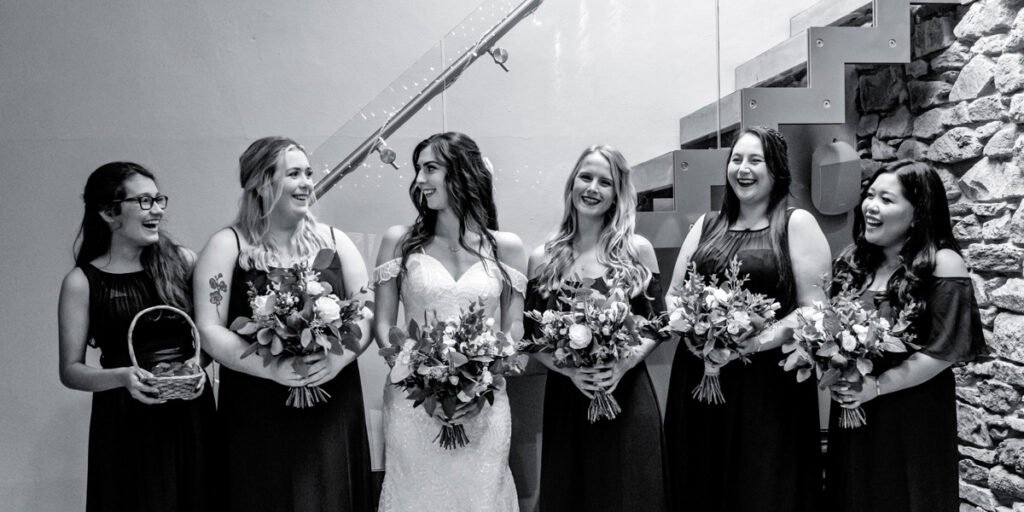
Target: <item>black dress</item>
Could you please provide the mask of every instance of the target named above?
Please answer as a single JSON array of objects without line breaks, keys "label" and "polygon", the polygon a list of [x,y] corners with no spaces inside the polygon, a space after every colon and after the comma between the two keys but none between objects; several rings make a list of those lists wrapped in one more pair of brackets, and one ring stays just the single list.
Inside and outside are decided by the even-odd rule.
[{"label": "black dress", "polygon": [[[862,405],[867,425],[854,429],[841,429],[837,425],[840,407],[833,403],[830,418],[827,476],[829,509],[844,512],[869,510],[875,512],[956,512],[959,508],[957,419],[954,377],[950,367],[924,383],[873,399]],[[938,278],[928,290],[924,315],[915,323],[922,352],[932,357],[955,363],[971,360],[985,350],[980,318],[970,278]],[[861,297],[865,305],[891,318],[891,308],[883,293],[868,291]],[[892,354],[874,367],[873,375],[877,375],[903,362],[910,354]]]},{"label": "black dress", "polygon": [[[253,376],[221,366],[218,422],[223,435],[224,462],[225,470],[223,481],[227,510],[243,512],[274,512],[369,511],[375,508],[362,390],[357,361],[346,366],[333,380],[319,386],[331,395],[327,402],[303,410],[284,405],[290,389],[271,380]],[[247,294],[249,281],[261,292],[266,288],[267,274],[256,270],[245,271],[236,263],[232,279],[228,315],[229,323],[239,316],[251,316]],[[330,262],[314,269],[320,271],[320,280],[330,283],[340,297],[345,293],[340,259],[334,251],[323,249],[315,260]]]},{"label": "black dress", "polygon": [[[673,361],[666,409],[665,430],[669,464],[669,484],[673,510],[703,512],[782,512],[817,511],[822,485],[822,460],[819,440],[820,432],[816,387],[811,380],[800,383],[777,364],[784,358],[779,348],[752,354],[750,364],[734,361],[720,369],[720,384],[726,403],[715,405],[701,402],[692,397],[692,390],[700,383],[704,370],[703,362],[680,344]],[[697,270],[705,276],[715,274],[724,280],[724,271],[735,254],[742,263],[739,273],[749,275],[745,288],[775,299],[781,306],[776,315],[781,319],[796,307],[796,293],[779,281],[778,265],[770,244],[770,228],[756,231],[727,231],[712,256],[696,261]],[[706,216],[701,242],[703,246],[711,217]]]},{"label": "black dress", "polygon": [[[539,512],[578,511],[586,512],[601,511],[614,512],[630,510],[658,512],[666,509],[663,441],[660,410],[646,364],[642,362],[623,376],[613,394],[623,411],[613,420],[600,420],[592,425],[586,418],[590,400],[580,392],[569,378],[553,371],[548,371],[545,389],[539,506]],[[664,301],[658,277],[655,273],[646,291],[647,298],[642,294],[630,299],[632,313],[648,317],[664,311]],[[564,305],[553,295],[544,298],[538,291],[536,279],[528,283],[524,310],[561,310]],[[598,279],[592,288],[607,294],[605,281]],[[526,318],[527,333],[536,334],[536,322]]]},{"label": "black dress", "polygon": [[[162,404],[146,405],[132,398],[126,387],[93,393],[89,436],[87,498],[86,511],[109,512],[162,511],[212,511],[210,482],[214,475],[211,469],[214,419],[214,401],[212,387],[208,384],[200,396],[191,401],[171,400]],[[151,278],[143,271],[121,274],[106,273],[88,264],[80,267],[89,282],[89,335],[92,344],[101,350],[100,364],[104,368],[131,367],[127,346],[127,329],[136,313],[148,307],[163,304]],[[140,322],[133,333],[136,354],[141,367],[147,369],[159,362],[185,361],[194,355],[190,326],[178,315],[164,315],[152,323]]]}]

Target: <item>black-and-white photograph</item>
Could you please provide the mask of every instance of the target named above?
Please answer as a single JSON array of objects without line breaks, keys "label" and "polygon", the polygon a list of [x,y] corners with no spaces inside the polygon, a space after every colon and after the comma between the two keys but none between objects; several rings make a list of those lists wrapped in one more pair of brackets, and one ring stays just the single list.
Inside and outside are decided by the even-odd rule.
[{"label": "black-and-white photograph", "polygon": [[1020,512],[1024,503],[1024,0],[82,0],[0,0],[0,325],[4,327],[0,375],[0,510],[26,512]]}]

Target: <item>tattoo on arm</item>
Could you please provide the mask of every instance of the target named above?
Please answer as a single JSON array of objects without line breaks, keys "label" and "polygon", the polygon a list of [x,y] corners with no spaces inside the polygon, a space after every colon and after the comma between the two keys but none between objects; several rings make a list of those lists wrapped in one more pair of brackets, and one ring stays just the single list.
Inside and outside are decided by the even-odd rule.
[{"label": "tattoo on arm", "polygon": [[223,273],[218,273],[217,275],[210,278],[209,283],[213,291],[209,294],[210,298],[210,302],[216,306],[219,315],[219,307],[223,300],[223,293],[227,292],[227,286],[223,278]]}]

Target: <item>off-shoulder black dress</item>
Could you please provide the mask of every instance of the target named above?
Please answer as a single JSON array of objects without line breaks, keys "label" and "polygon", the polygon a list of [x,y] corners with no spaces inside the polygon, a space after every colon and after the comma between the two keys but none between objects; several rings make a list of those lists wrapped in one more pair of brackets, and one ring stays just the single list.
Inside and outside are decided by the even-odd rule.
[{"label": "off-shoulder black dress", "polygon": [[[903,390],[885,394],[862,405],[867,424],[854,429],[838,428],[840,406],[833,402],[830,417],[827,475],[828,509],[840,512],[870,511],[879,512],[938,512],[959,510],[957,427],[955,387],[952,368],[947,368],[925,383]],[[924,312],[915,324],[920,351],[934,358],[955,363],[969,361],[986,350],[978,308],[970,278],[938,278],[931,284],[926,296]],[[868,291],[861,298],[867,307],[878,309],[883,316],[892,317],[891,306],[883,293]],[[894,354],[875,366],[873,374],[877,375],[902,363],[912,353]]]},{"label": "off-shoulder black dress", "polygon": [[[623,376],[613,394],[623,411],[613,420],[601,420],[591,425],[586,414],[591,400],[580,392],[567,376],[548,370],[545,388],[539,507],[540,512],[577,511],[583,512],[639,510],[656,512],[665,510],[667,501],[664,478],[663,434],[660,410],[646,364],[642,362]],[[664,312],[664,301],[658,275],[654,274],[645,293],[632,298],[630,304],[632,313],[648,317]],[[536,279],[528,283],[525,310],[562,310],[564,305],[553,295],[545,297],[538,292]],[[593,285],[594,290],[604,293],[608,292],[605,282],[599,278]],[[536,334],[536,323],[526,318],[527,333]]]}]

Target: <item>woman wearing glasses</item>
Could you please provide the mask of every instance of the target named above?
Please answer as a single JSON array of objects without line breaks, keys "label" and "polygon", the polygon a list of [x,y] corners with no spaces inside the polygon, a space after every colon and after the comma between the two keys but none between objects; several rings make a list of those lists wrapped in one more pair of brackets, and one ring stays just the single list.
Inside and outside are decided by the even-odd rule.
[{"label": "woman wearing glasses", "polygon": [[[168,238],[161,228],[168,197],[160,194],[151,171],[131,162],[113,162],[96,169],[89,177],[84,190],[85,211],[77,240],[76,267],[64,278],[59,301],[59,347],[61,383],[72,389],[93,392],[88,454],[87,511],[145,511],[212,510],[208,488],[211,431],[214,409],[213,393],[207,387],[192,401],[161,399],[156,389],[143,383],[150,373],[133,367],[128,354],[127,333],[135,314],[150,306],[166,304],[191,313],[190,283],[194,254]],[[160,362],[185,361],[195,354],[189,325],[169,314],[145,329],[135,329],[133,340],[140,367],[150,367]],[[86,346],[100,348],[100,368],[86,364]]]}]

